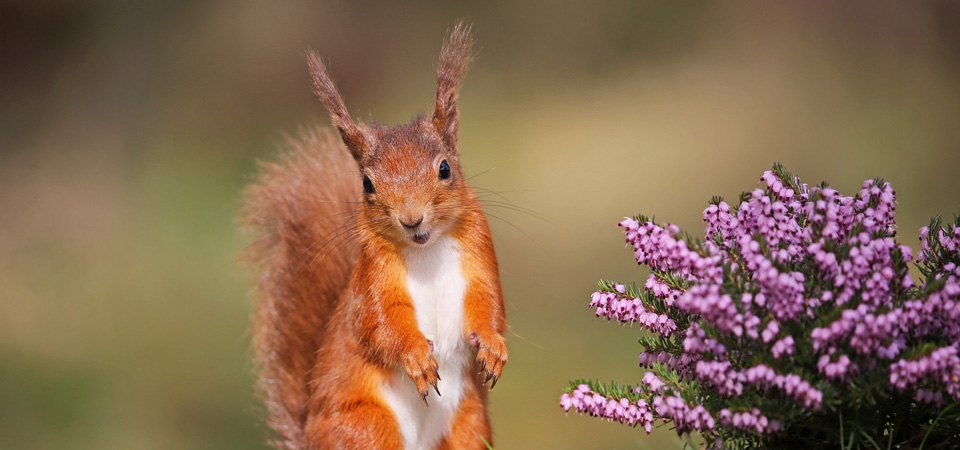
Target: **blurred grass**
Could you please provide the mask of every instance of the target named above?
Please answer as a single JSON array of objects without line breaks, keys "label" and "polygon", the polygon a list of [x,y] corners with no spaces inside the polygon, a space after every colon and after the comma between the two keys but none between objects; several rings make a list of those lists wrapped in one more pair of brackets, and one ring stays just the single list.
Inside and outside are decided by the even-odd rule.
[{"label": "blurred grass", "polygon": [[501,265],[510,322],[511,362],[490,401],[498,448],[680,448],[682,444],[664,427],[648,439],[642,431],[563,414],[557,398],[568,379],[586,377],[636,382],[642,374],[636,366],[638,330],[595,321],[586,305],[597,280],[643,281],[615,225],[624,216],[645,213],[698,233],[700,213],[713,194],[733,200],[777,160],[811,184],[825,180],[849,195],[866,179],[881,175],[898,189],[901,242],[916,247],[916,230],[936,214],[952,215],[960,203],[960,129],[959,10],[948,4],[803,3],[718,5],[688,2],[489,2],[482,4],[432,2],[137,2],[47,0],[0,3],[0,198],[0,449],[265,448],[248,355],[248,318],[253,302],[237,256],[247,239],[234,223],[241,188],[251,179],[257,158],[270,158],[282,134],[326,117],[310,93],[301,52],[315,47],[327,58],[353,112],[384,122],[404,121],[431,106],[434,61],[446,28],[459,16],[473,20],[481,51],[461,95],[463,163],[474,185],[498,193],[530,215],[487,201]]}]

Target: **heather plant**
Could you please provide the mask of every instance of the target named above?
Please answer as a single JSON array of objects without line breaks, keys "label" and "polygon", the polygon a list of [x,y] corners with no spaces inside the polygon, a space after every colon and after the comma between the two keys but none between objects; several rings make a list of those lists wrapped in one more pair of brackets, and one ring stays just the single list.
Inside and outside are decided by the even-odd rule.
[{"label": "heather plant", "polygon": [[[694,239],[673,224],[658,224],[644,217],[628,218],[619,223],[638,263],[651,269],[643,288],[603,280],[589,302],[598,317],[642,327],[639,382],[628,386],[587,380],[574,380],[559,399],[563,409],[642,428],[649,434],[656,420],[672,426],[679,434],[698,432],[712,448],[958,448],[960,437],[960,216],[945,226],[938,216],[920,230],[919,254],[896,241],[895,191],[880,179],[866,181],[855,196],[845,196],[825,184],[809,187],[777,164],[760,178],[763,187],[741,195],[737,207],[715,197],[704,211],[705,239]],[[917,267],[921,281],[915,282],[910,272],[911,263]]]}]

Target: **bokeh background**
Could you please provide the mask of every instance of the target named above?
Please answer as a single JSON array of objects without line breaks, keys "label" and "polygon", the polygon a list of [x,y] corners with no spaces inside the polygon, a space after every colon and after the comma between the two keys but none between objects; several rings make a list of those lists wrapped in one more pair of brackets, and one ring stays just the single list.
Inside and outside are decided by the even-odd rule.
[{"label": "bokeh background", "polygon": [[637,383],[638,330],[594,320],[586,304],[598,278],[643,282],[645,275],[632,261],[615,224],[624,216],[642,213],[700,232],[700,214],[713,194],[731,199],[756,186],[761,173],[778,160],[810,184],[824,180],[851,195],[865,179],[882,176],[898,189],[900,240],[917,248],[917,229],[936,214],[953,215],[960,203],[960,11],[957,2],[749,2],[562,1],[486,2],[286,0],[0,1],[0,449],[264,449],[262,409],[254,395],[248,324],[253,303],[238,255],[250,238],[239,232],[236,219],[242,187],[252,179],[258,159],[271,159],[284,135],[328,118],[310,91],[302,52],[311,47],[323,53],[356,117],[399,123],[432,106],[436,56],[447,29],[460,17],[473,21],[480,51],[461,96],[463,163],[474,185],[501,194],[486,206],[496,237],[510,322],[510,363],[490,402],[499,449],[680,448],[682,443],[665,427],[653,434],[562,413],[557,398],[570,378],[588,377]]}]

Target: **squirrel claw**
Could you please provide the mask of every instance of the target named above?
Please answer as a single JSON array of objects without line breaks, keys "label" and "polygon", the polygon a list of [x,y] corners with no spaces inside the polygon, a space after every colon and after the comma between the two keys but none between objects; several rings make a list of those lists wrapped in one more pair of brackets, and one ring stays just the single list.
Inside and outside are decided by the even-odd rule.
[{"label": "squirrel claw", "polygon": [[439,395],[438,383],[439,379],[439,367],[434,357],[429,353],[427,345],[423,345],[418,351],[412,351],[407,356],[404,362],[404,368],[408,377],[414,382],[418,393],[424,401],[425,405],[429,406],[427,399],[431,385]]},{"label": "squirrel claw", "polygon": [[478,334],[478,347],[477,360],[480,370],[480,375],[483,376],[483,384],[492,381],[490,388],[492,389],[497,383],[501,375],[503,368],[507,361],[506,343],[501,335],[494,333],[489,334]]}]

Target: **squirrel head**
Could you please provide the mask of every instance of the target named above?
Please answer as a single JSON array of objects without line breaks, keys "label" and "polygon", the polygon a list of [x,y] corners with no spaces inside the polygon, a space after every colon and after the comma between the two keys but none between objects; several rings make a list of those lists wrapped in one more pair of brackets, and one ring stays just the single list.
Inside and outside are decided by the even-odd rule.
[{"label": "squirrel head", "polygon": [[347,148],[359,165],[363,194],[360,225],[398,244],[418,247],[428,244],[451,229],[458,221],[472,194],[463,176],[459,162],[457,136],[459,121],[457,105],[459,90],[471,59],[472,40],[470,27],[461,22],[456,25],[442,47],[438,68],[437,95],[433,114],[429,117],[421,116],[404,125],[390,126],[368,125],[355,122],[350,116],[341,96],[319,56],[311,51],[307,56],[315,92],[327,109]]}]

